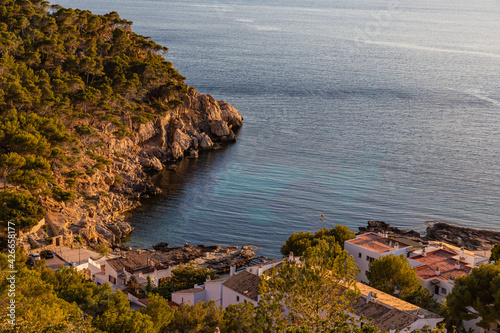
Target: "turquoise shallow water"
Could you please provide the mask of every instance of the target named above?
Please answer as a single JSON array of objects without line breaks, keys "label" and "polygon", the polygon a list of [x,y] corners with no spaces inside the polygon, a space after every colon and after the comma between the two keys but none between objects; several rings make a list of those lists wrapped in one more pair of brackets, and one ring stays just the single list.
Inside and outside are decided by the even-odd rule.
[{"label": "turquoise shallow water", "polygon": [[500,202],[500,1],[377,1],[373,0],[253,1],[188,1],[144,0],[108,1],[84,0],[80,1],[58,1],[62,6],[77,7],[103,13],[115,10],[124,18],[134,21],[133,29],[170,48],[167,57],[197,90],[230,101],[246,118],[237,143],[222,150],[203,155],[197,160],[183,160],[177,173],[164,173],[158,181],[165,189],[165,195],[150,200],[129,218],[135,229],[129,244],[144,247],[162,241],[172,244],[254,244],[261,247],[263,255],[278,256],[281,243],[294,231],[311,230],[335,224],[345,224],[354,229],[372,219],[383,220],[399,227],[424,230],[426,220],[441,220],[464,226],[499,230]]}]

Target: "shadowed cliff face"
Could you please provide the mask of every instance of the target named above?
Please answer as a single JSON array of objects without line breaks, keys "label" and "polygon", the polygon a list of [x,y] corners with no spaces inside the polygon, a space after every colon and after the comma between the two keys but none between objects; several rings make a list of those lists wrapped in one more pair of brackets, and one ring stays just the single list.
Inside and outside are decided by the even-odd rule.
[{"label": "shadowed cliff face", "polygon": [[68,240],[77,236],[85,243],[96,245],[101,242],[109,246],[119,244],[123,238],[129,235],[133,230],[129,224],[123,220],[123,213],[140,205],[138,200],[142,197],[161,193],[151,176],[169,166],[174,170],[176,166],[172,163],[185,157],[197,158],[199,151],[218,149],[222,143],[236,141],[236,131],[241,127],[243,118],[235,108],[225,101],[217,101],[210,95],[201,95],[191,88],[183,98],[184,104],[166,114],[144,123],[134,125],[131,120],[123,119],[131,133],[128,137],[118,138],[113,133],[117,130],[112,124],[96,121],[95,119],[79,120],[75,126],[89,125],[96,129],[97,134],[82,141],[84,150],[95,150],[98,154],[111,162],[102,169],[93,168],[93,173],[84,173],[95,163],[90,156],[83,157],[75,168],[83,174],[76,179],[76,191],[82,195],[68,203],[61,203],[49,198],[42,200],[47,212],[46,216],[47,230],[41,229],[38,234],[24,237],[23,241],[30,243],[32,247],[39,247],[48,236],[66,235]]}]

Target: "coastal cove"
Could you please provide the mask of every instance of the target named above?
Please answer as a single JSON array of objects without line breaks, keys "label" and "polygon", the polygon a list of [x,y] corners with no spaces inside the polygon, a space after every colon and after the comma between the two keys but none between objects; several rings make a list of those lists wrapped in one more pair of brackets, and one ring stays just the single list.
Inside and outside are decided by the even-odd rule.
[{"label": "coastal cove", "polygon": [[62,6],[89,9],[95,13],[118,12],[121,17],[134,22],[133,29],[170,49],[166,56],[198,91],[231,103],[245,118],[236,143],[220,150],[200,154],[199,159],[185,159],[178,163],[177,171],[164,170],[157,181],[165,194],[147,200],[127,219],[135,229],[128,245],[146,248],[161,241],[178,247],[184,244],[252,244],[263,249],[260,254],[277,257],[280,246],[291,233],[342,224],[356,230],[368,220],[382,220],[401,228],[424,232],[426,220],[440,220],[461,226],[499,230],[500,202],[500,146],[497,141],[500,118],[500,46],[498,42],[500,6],[499,2],[472,4],[466,1],[401,3],[391,13],[387,3],[376,1],[314,1],[308,4],[297,1],[258,1],[247,4],[236,1],[146,1],[104,2],[87,0],[79,2],[58,1]]}]

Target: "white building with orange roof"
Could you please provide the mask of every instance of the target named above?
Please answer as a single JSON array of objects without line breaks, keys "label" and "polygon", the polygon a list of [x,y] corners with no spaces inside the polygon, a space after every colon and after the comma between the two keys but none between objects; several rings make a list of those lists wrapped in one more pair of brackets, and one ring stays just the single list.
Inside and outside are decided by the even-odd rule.
[{"label": "white building with orange roof", "polygon": [[435,299],[440,301],[444,299],[447,293],[451,292],[454,286],[454,282],[457,277],[464,276],[470,273],[475,263],[468,260],[462,255],[450,249],[439,248],[428,252],[424,251],[420,254],[409,258],[412,267],[415,267],[417,276],[423,286],[427,287],[434,295]]},{"label": "white building with orange roof", "polygon": [[398,256],[402,254],[408,257],[414,249],[413,247],[396,240],[385,237],[383,235],[374,233],[366,233],[357,236],[353,239],[345,241],[344,247],[347,252],[354,257],[356,263],[360,270],[357,280],[361,282],[369,282],[366,276],[366,272],[369,270],[369,263],[383,256],[392,254]]}]

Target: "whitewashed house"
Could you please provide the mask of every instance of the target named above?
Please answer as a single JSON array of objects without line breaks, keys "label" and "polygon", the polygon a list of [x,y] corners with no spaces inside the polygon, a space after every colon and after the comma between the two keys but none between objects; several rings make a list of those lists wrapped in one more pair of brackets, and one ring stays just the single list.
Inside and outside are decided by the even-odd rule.
[{"label": "whitewashed house", "polygon": [[[207,280],[204,285],[196,286],[193,288],[172,293],[172,301],[178,304],[192,302],[193,305],[201,301],[215,301],[217,305],[221,305],[225,308],[231,304],[236,304],[246,302],[250,302],[256,306],[259,299],[258,293],[260,281],[260,276],[267,270],[275,266],[281,265],[287,259],[281,259],[273,260],[257,265],[247,267],[240,272],[236,272],[235,267],[231,267],[229,276],[213,280]],[[288,259],[299,261],[299,257],[294,257],[292,253]]]},{"label": "whitewashed house", "polygon": [[118,289],[123,290],[132,277],[141,285],[146,286],[147,282],[147,277],[149,276],[153,286],[157,284],[159,280],[171,276],[171,267],[167,258],[160,253],[140,252],[126,254],[115,258],[103,258],[97,260],[88,259],[88,268],[92,273],[92,277],[96,284],[100,284],[107,283],[111,285],[114,290]]},{"label": "whitewashed house", "polygon": [[366,275],[366,273],[369,269],[369,264],[373,261],[383,256],[392,254],[398,256],[402,254],[408,257],[414,248],[410,246],[386,237],[380,234],[370,233],[366,233],[357,236],[353,239],[345,241],[344,248],[350,255],[354,257],[356,263],[360,270],[360,272],[357,277],[357,281],[364,282],[368,282]]},{"label": "whitewashed house", "polygon": [[229,276],[211,280],[210,278],[202,285],[197,285],[193,288],[177,291],[172,293],[172,301],[177,304],[187,303],[186,304],[194,305],[201,301],[201,302],[205,302],[211,300],[215,301],[217,306],[222,305],[222,283],[231,277]]}]

